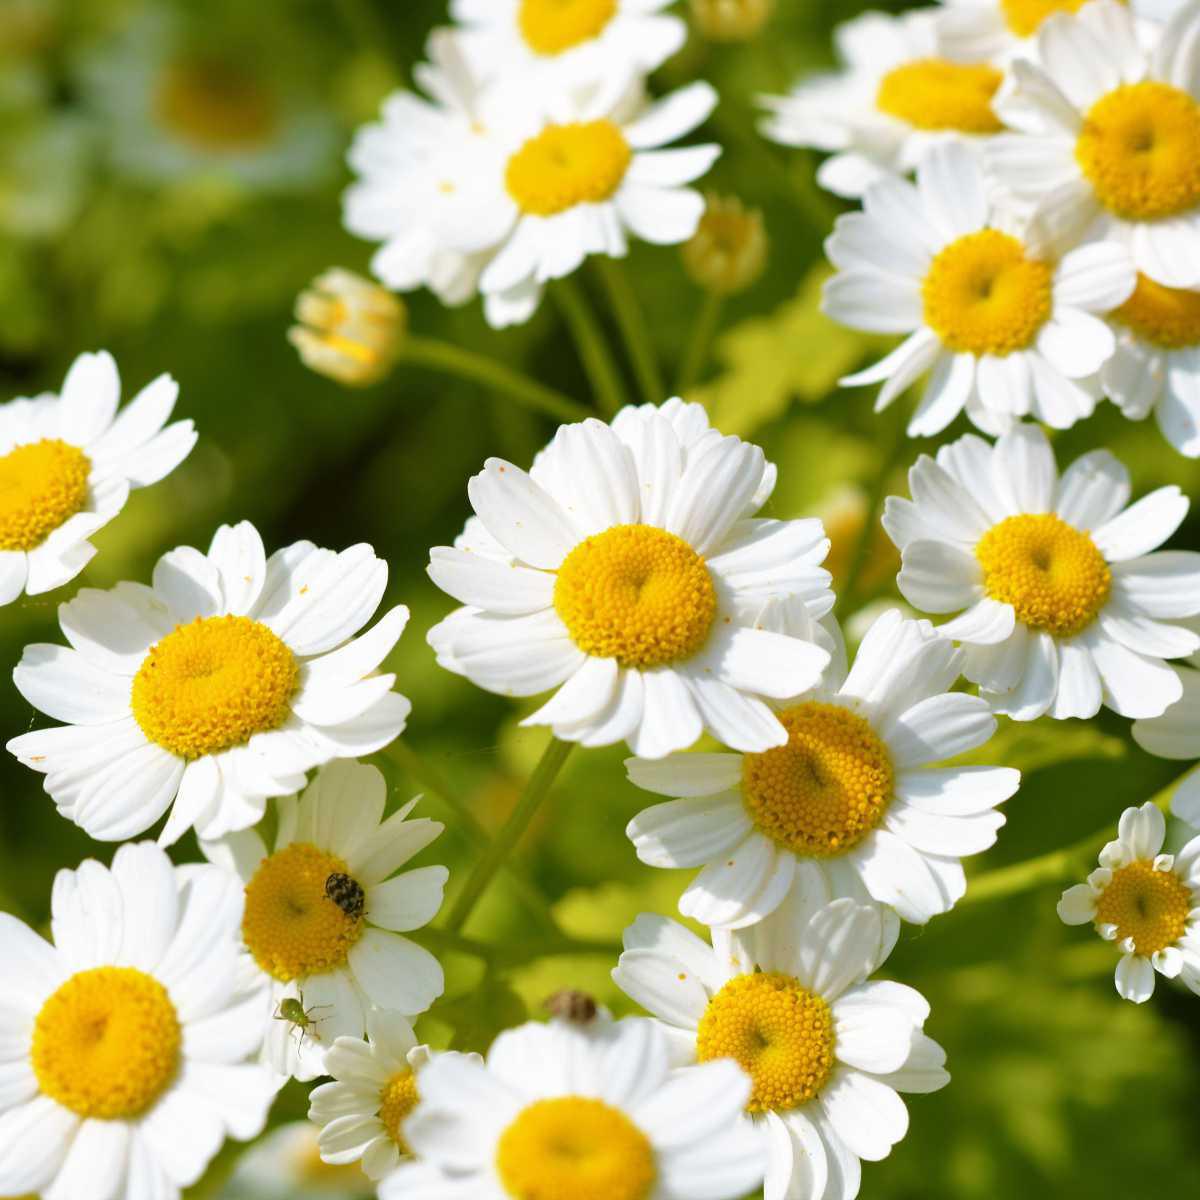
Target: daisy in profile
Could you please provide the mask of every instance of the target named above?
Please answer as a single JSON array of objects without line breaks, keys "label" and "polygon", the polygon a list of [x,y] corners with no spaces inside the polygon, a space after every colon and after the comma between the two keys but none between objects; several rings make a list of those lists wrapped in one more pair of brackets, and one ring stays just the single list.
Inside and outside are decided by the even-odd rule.
[{"label": "daisy in profile", "polygon": [[[1017,790],[1019,772],[1001,767],[938,767],[930,765],[986,744],[996,725],[985,700],[950,690],[959,676],[964,656],[926,622],[905,620],[894,609],[880,617],[865,635],[850,671],[831,666],[815,688],[778,705],[777,715],[788,732],[788,744],[752,754],[712,753],[674,754],[656,762],[632,757],[625,763],[631,783],[672,799],[642,811],[626,830],[641,860],[655,867],[703,868],[680,899],[680,912],[710,926],[742,928],[768,917],[794,889],[821,902],[840,896],[889,904],[906,920],[922,923],[952,907],[966,889],[961,857],[990,848],[1005,818],[995,808]],[[895,941],[899,923],[885,917],[890,943]]]},{"label": "daisy in profile", "polygon": [[263,1050],[264,1061],[276,1072],[306,1081],[325,1073],[325,1053],[339,1037],[362,1038],[372,1006],[413,1016],[426,1010],[443,991],[443,970],[433,955],[403,935],[429,923],[441,907],[448,871],[442,866],[398,870],[440,835],[444,825],[424,818],[409,820],[416,798],[384,820],[387,787],[378,768],[340,759],[321,769],[302,794],[276,801],[277,832],[271,851],[257,831],[247,830],[200,846],[210,860],[237,873],[246,882],[242,940],[264,983],[270,986],[272,1015]]},{"label": "daisy in profile", "polygon": [[376,670],[394,646],[408,618],[407,608],[393,608],[370,630],[354,638],[375,611],[386,587],[387,566],[363,543],[337,554],[300,541],[267,557],[257,530],[246,522],[218,529],[207,554],[182,546],[159,559],[151,587],[126,581],[107,591],[85,589],[58,610],[68,645],[28,645],[12,678],[30,705],[66,725],[32,732],[10,740],[6,747],[24,764],[46,775],[45,786],[61,813],[98,840],[115,841],[137,836],[171,810],[159,842],[170,845],[190,827],[209,840],[257,823],[268,798],[300,790],[307,771],[332,759],[365,755],[384,747],[403,730],[411,704],[391,689],[396,677]]},{"label": "daisy in profile", "polygon": [[[410,1022],[399,1014],[371,1008],[366,1017],[367,1039],[339,1037],[326,1052],[324,1073],[333,1076],[333,1081],[319,1086],[310,1093],[309,1118],[320,1128],[318,1147],[322,1160],[333,1167],[356,1163],[371,1181],[381,1181],[411,1154],[401,1127],[418,1103],[418,1072],[438,1056],[425,1045],[419,1044]],[[468,1053],[467,1060],[482,1064],[480,1056]],[[465,1057],[449,1051],[451,1057]]]},{"label": "daisy in profile", "polygon": [[[1179,760],[1200,759],[1200,669],[1200,655],[1192,655],[1187,664],[1176,666],[1183,694],[1161,716],[1135,721],[1131,731],[1135,741],[1147,752],[1166,759]],[[1200,827],[1200,772],[1192,772],[1177,785],[1172,800],[1172,814],[1194,827]],[[1194,629],[1197,622],[1188,622]]]},{"label": "daisy in profile", "polygon": [[963,141],[976,147],[1005,128],[991,104],[1004,75],[983,56],[972,62],[954,61],[944,56],[938,42],[935,10],[926,9],[895,16],[871,11],[834,28],[834,37],[842,69],[803,80],[787,95],[762,98],[769,114],[760,127],[766,137],[783,145],[814,148],[831,154],[816,173],[819,184],[842,197],[858,198],[876,181],[913,172],[930,148],[947,140]]},{"label": "daisy in profile", "polygon": [[1115,943],[1122,954],[1115,971],[1116,990],[1122,998],[1141,1004],[1153,995],[1156,972],[1169,979],[1179,979],[1193,992],[1200,995],[1200,836],[1189,841],[1177,855],[1162,853],[1166,832],[1165,817],[1153,802],[1126,809],[1120,820],[1117,839],[1107,844],[1099,855],[1100,867],[1089,875],[1086,883],[1067,888],[1058,904],[1059,917],[1068,925],[1092,923],[1102,938]]},{"label": "daisy in profile", "polygon": [[874,366],[840,381],[848,387],[883,383],[875,408],[881,411],[924,375],[930,376],[907,432],[912,436],[937,435],[963,411],[984,432],[999,433],[1030,414],[1056,428],[1066,428],[1092,413],[1100,394],[1097,374],[1115,350],[1115,336],[1099,315],[1127,301],[1137,280],[1128,251],[1122,244],[1095,244],[1066,250],[1039,220],[1018,220],[994,203],[995,189],[988,184],[978,157],[960,144],[949,143],[932,149],[917,170],[917,183],[894,179],[873,185],[864,198],[864,212],[840,216],[825,249],[838,272],[826,285],[822,309],[841,324],[870,332],[908,335],[900,347]]},{"label": "daisy in profile", "polygon": [[1015,132],[994,139],[987,149],[988,165],[997,185],[1038,209],[1061,237],[1128,245],[1138,270],[1160,284],[1177,288],[1200,288],[1200,163],[1194,150],[1200,142],[1200,85],[1191,50],[1200,31],[1200,5],[1183,6],[1146,50],[1142,48],[1133,14],[1114,0],[1092,0],[1075,15],[1057,14],[1045,22],[1037,35],[1037,61],[1015,61],[1010,77],[995,100],[996,110]]},{"label": "daisy in profile", "polygon": [[794,597],[820,618],[833,606],[828,574],[819,565],[829,548],[819,521],[754,519],[773,480],[760,448],[712,430],[698,405],[626,410],[609,426],[595,420],[562,426],[528,473],[502,459],[489,459],[467,489],[476,515],[456,547],[434,548],[428,570],[434,582],[464,605],[428,633],[441,665],[490,691],[513,697],[556,691],[524,724],[550,726],[556,737],[594,747],[626,740],[635,753],[652,759],[691,745],[705,730],[737,749],[760,750],[786,743],[787,731],[763,698],[781,698],[814,685],[830,654],[811,641],[759,627],[762,610],[773,599]]},{"label": "daisy in profile", "polygon": [[174,1200],[199,1179],[228,1136],[245,1141],[261,1132],[278,1085],[252,1058],[260,1046],[268,1010],[264,987],[248,986],[238,960],[237,932],[243,901],[235,876],[208,865],[173,867],[165,852],[149,842],[119,847],[110,869],[92,860],[57,874],[51,900],[53,946],[8,914],[0,914],[0,955],[7,967],[0,985],[0,1078],[0,1195],[37,1193],[46,1200]]},{"label": "daisy in profile", "polygon": [[0,404],[0,604],[8,604],[24,593],[32,595],[48,592],[74,579],[97,552],[88,539],[121,511],[131,489],[159,482],[186,458],[197,440],[191,420],[167,424],[178,394],[178,386],[169,375],[159,375],[118,412],[121,387],[116,364],[107,352],[80,355],[69,370],[59,395],[47,394]]},{"label": "daisy in profile", "polygon": [[672,1071],[667,1038],[653,1023],[640,1019],[613,1021],[602,1015],[584,1026],[558,1019],[546,1024],[532,1022],[498,1036],[483,1064],[459,1055],[441,1055],[420,1071],[420,1103],[402,1127],[404,1136],[420,1161],[402,1165],[380,1185],[380,1200],[541,1200],[568,1196],[575,1200],[663,1200],[666,1196],[699,1200],[736,1200],[757,1188],[763,1174],[759,1141],[738,1119],[750,1093],[750,1081],[735,1062],[724,1061]]},{"label": "daisy in profile", "polygon": [[908,1130],[908,1112],[899,1092],[932,1092],[948,1084],[944,1050],[922,1031],[930,1006],[919,993],[901,983],[868,980],[886,955],[879,909],[844,898],[818,908],[797,893],[786,907],[752,929],[737,932],[713,931],[712,947],[675,922],[643,914],[624,934],[625,949],[612,976],[619,987],[654,1016],[670,1040],[676,1063],[734,1059],[750,1076],[754,1084],[741,1119],[744,1130],[758,1133],[766,1200],[852,1200],[859,1192],[862,1160],[882,1161]]},{"label": "daisy in profile", "polygon": [[938,632],[963,644],[965,673],[997,711],[1016,719],[1094,717],[1102,704],[1129,718],[1156,717],[1181,697],[1178,673],[1165,660],[1196,653],[1200,637],[1180,619],[1200,613],[1200,554],[1178,551],[1152,553],[1177,530],[1190,505],[1177,486],[1162,487],[1131,506],[1129,472],[1106,450],[1085,454],[1059,476],[1048,439],[1038,427],[1021,425],[992,445],[971,434],[919,460],[909,473],[911,501],[889,496],[882,524],[903,554],[898,589],[918,611],[962,614],[940,627]]}]

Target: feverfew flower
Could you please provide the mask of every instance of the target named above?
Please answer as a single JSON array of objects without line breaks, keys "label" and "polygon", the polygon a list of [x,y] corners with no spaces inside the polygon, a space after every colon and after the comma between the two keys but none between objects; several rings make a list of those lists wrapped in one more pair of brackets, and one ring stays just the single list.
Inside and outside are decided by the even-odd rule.
[{"label": "feverfew flower", "polygon": [[47,394],[0,404],[0,604],[8,604],[22,594],[42,594],[65,584],[79,574],[97,551],[88,539],[121,511],[131,489],[159,482],[185,459],[197,440],[191,420],[166,425],[178,396],[178,386],[169,375],[161,375],[144,388],[119,413],[120,381],[115,361],[107,352],[80,355],[69,370],[60,395]]},{"label": "feverfew flower", "polygon": [[529,696],[555,689],[555,695],[523,723],[550,726],[558,738],[599,746],[626,740],[635,753],[652,759],[691,745],[706,729],[737,750],[763,750],[786,742],[788,733],[763,698],[783,698],[814,685],[830,654],[813,642],[759,627],[763,609],[775,601],[794,597],[816,619],[833,607],[828,575],[819,565],[829,548],[819,521],[753,519],[773,487],[775,474],[758,447],[710,429],[702,407],[673,400],[661,407],[626,408],[609,426],[595,420],[563,426],[527,472],[500,459],[491,458],[467,488],[475,516],[454,548],[434,548],[428,570],[435,583],[465,605],[429,631],[439,664],[500,695]]},{"label": "feverfew flower", "polygon": [[875,408],[882,409],[928,372],[923,397],[907,429],[913,437],[939,433],[963,411],[984,432],[999,433],[1029,414],[1056,428],[1067,428],[1093,411],[1100,394],[1097,374],[1115,350],[1115,336],[1099,315],[1127,301],[1137,281],[1128,252],[1121,244],[1097,244],[1065,250],[1040,221],[1019,219],[994,203],[995,189],[986,181],[979,159],[958,143],[932,149],[918,169],[916,186],[902,180],[884,181],[867,190],[863,212],[840,217],[825,249],[839,273],[825,285],[823,308],[829,316],[855,329],[908,335],[902,345],[879,363],[840,382],[850,386],[883,383]]},{"label": "feverfew flower", "polygon": [[1099,856],[1100,867],[1082,884],[1066,889],[1057,907],[1060,918],[1070,926],[1092,922],[1102,938],[1116,943],[1122,954],[1115,973],[1116,990],[1121,997],[1141,1004],[1154,993],[1155,971],[1169,979],[1179,978],[1195,993],[1200,995],[1200,836],[1193,839],[1176,855],[1161,853],[1167,830],[1164,815],[1152,802],[1126,809],[1120,820],[1117,839],[1107,844]]},{"label": "feverfew flower", "polygon": [[320,1157],[317,1130],[308,1121],[300,1120],[278,1126],[259,1139],[239,1157],[234,1173],[221,1195],[223,1200],[323,1200],[373,1197],[376,1189],[357,1164],[335,1166],[325,1163]]},{"label": "feverfew flower", "polygon": [[862,1160],[881,1161],[908,1130],[908,1112],[898,1092],[932,1092],[949,1083],[943,1049],[922,1031],[930,1006],[918,992],[899,983],[867,980],[887,955],[879,909],[844,899],[813,909],[809,898],[798,895],[757,927],[737,932],[713,931],[711,947],[673,921],[643,914],[625,933],[625,951],[613,976],[619,987],[654,1015],[670,1038],[676,1063],[734,1059],[751,1075],[754,1085],[742,1118],[743,1128],[760,1133],[766,1200],[852,1200],[859,1192]]},{"label": "feverfew flower", "polygon": [[[850,672],[830,666],[818,687],[779,705],[778,714],[790,737],[787,745],[754,754],[675,754],[657,762],[633,758],[626,763],[631,782],[650,791],[678,798],[646,809],[631,821],[627,831],[641,859],[654,867],[703,867],[680,900],[680,912],[708,925],[735,928],[750,926],[775,911],[792,889],[822,901],[841,896],[890,904],[907,920],[922,923],[950,909],[966,888],[960,857],[990,848],[1004,819],[995,807],[1017,791],[1019,772],[999,767],[932,767],[928,765],[983,745],[996,728],[985,700],[949,690],[960,674],[963,655],[926,622],[905,620],[894,610],[880,617],[866,634]],[[890,947],[899,928],[891,914],[884,920]]]},{"label": "feverfew flower", "polygon": [[10,915],[0,913],[0,956],[7,967],[0,985],[0,1078],[0,1195],[36,1192],[46,1200],[173,1200],[199,1179],[227,1136],[246,1141],[261,1132],[277,1087],[270,1074],[249,1060],[261,1043],[267,1011],[265,988],[248,984],[239,966],[236,935],[243,903],[236,877],[214,866],[174,866],[159,847],[145,843],[118,848],[111,869],[91,860],[56,876],[52,898],[52,946]]},{"label": "feverfew flower", "polygon": [[252,826],[263,815],[266,799],[301,789],[306,771],[337,758],[370,754],[391,742],[404,727],[411,703],[391,689],[396,677],[377,670],[400,636],[409,612],[394,607],[361,637],[353,638],[374,613],[386,587],[387,566],[363,543],[337,553],[301,541],[266,557],[260,535],[249,522],[219,528],[207,553],[183,546],[160,558],[150,587],[126,581],[107,591],[85,589],[59,608],[59,620],[70,646],[28,645],[12,678],[29,704],[66,725],[32,732],[10,740],[6,747],[26,765],[46,775],[45,787],[62,814],[99,840],[116,841],[139,835],[172,810],[159,841],[169,845],[191,826],[205,839]]},{"label": "feverfew flower", "polygon": [[[208,858],[237,872],[246,883],[242,939],[262,978],[270,985],[274,1017],[263,1045],[264,1060],[276,1071],[305,1081],[325,1073],[325,1052],[338,1037],[362,1038],[372,1007],[413,1015],[424,1012],[443,991],[443,970],[433,955],[403,935],[429,923],[440,909],[448,873],[442,865],[395,872],[439,836],[445,826],[429,819],[407,820],[416,798],[384,820],[387,788],[378,768],[341,760],[323,768],[300,796],[276,801],[277,831],[272,852],[255,830],[200,844]],[[286,1001],[297,1000],[307,1019],[301,1024],[288,1020]]]},{"label": "feverfew flower", "polygon": [[402,1130],[420,1162],[402,1165],[380,1185],[380,1200],[534,1200],[541,1197],[570,1197],[574,1200],[659,1200],[681,1196],[693,1200],[736,1200],[757,1188],[763,1173],[759,1141],[737,1118],[750,1093],[750,1081],[736,1064],[728,1060],[671,1071],[667,1037],[649,1020],[630,1019],[614,1023],[602,1014],[586,1026],[555,1019],[548,1024],[531,1023],[499,1035],[482,1064],[457,1055],[442,1055],[420,1070],[420,1103]]},{"label": "feverfew flower", "polygon": [[[1136,742],[1150,753],[1163,758],[1178,760],[1200,759],[1200,669],[1200,655],[1194,655],[1188,660],[1190,665],[1176,667],[1182,690],[1181,697],[1160,716],[1134,722],[1131,732]],[[1200,772],[1192,772],[1177,785],[1172,800],[1172,811],[1175,816],[1194,827],[1200,827]],[[1196,628],[1195,621],[1185,623]]]},{"label": "feverfew flower", "polygon": [[1162,487],[1131,506],[1129,472],[1106,450],[1083,455],[1059,477],[1051,447],[1040,428],[1020,425],[992,446],[971,434],[939,450],[935,461],[923,455],[909,473],[912,501],[889,496],[882,523],[903,554],[898,588],[918,610],[936,613],[964,612],[938,629],[964,645],[964,673],[996,710],[1016,719],[1094,717],[1102,704],[1127,717],[1156,717],[1182,695],[1178,674],[1164,660],[1196,653],[1200,638],[1179,619],[1200,613],[1200,555],[1188,552],[1152,552],[1176,531],[1190,504],[1176,486]]}]

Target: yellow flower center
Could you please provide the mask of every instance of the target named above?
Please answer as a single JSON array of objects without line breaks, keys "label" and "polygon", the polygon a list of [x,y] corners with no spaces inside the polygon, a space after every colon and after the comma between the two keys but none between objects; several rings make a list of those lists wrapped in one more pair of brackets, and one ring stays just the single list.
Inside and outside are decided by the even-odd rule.
[{"label": "yellow flower center", "polygon": [[553,56],[600,35],[618,11],[618,0],[521,0],[517,23],[528,46],[536,53],[546,56]]},{"label": "yellow flower center", "polygon": [[328,972],[344,965],[350,948],[357,942],[364,928],[364,914],[349,915],[327,894],[326,883],[332,874],[348,875],[347,866],[341,859],[308,843],[292,843],[263,861],[247,886],[242,930],[244,942],[261,969],[282,982]]},{"label": "yellow flower center", "polygon": [[402,1124],[415,1108],[419,1101],[415,1073],[410,1069],[403,1069],[391,1078],[382,1090],[379,1117],[392,1140],[405,1155],[411,1152],[401,1132]]},{"label": "yellow flower center", "polygon": [[1148,81],[1119,87],[1100,99],[1088,112],[1076,144],[1076,156],[1100,203],[1118,216],[1128,221],[1154,221],[1191,209],[1200,202],[1200,105],[1184,91],[1162,82]]},{"label": "yellow flower center", "polygon": [[881,81],[876,100],[878,109],[919,129],[933,131],[950,130],[972,134],[988,134],[1000,132],[1004,127],[992,108],[992,101],[1003,80],[1002,72],[986,64],[961,64],[938,58],[929,58],[906,63],[888,72]]},{"label": "yellow flower center", "polygon": [[30,551],[41,545],[48,535],[84,508],[87,498],[91,461],[79,448],[57,439],[44,440],[19,446],[0,457],[0,551]]},{"label": "yellow flower center", "polygon": [[1156,871],[1151,861],[1139,860],[1114,871],[1112,879],[1098,900],[1095,919],[1096,925],[1111,924],[1117,927],[1117,942],[1132,937],[1137,954],[1148,957],[1180,940],[1186,931],[1188,914],[1193,905],[1191,891],[1173,871]]},{"label": "yellow flower center", "polygon": [[576,645],[590,656],[617,659],[622,666],[645,669],[689,658],[704,644],[716,614],[716,592],[704,560],[684,540],[660,528],[637,524],[616,526],[577,544],[559,568],[554,591],[554,606]]},{"label": "yellow flower center", "polygon": [[1049,16],[1059,12],[1076,13],[1088,0],[1001,0],[1001,6],[1006,23],[1010,31],[1020,37],[1031,37]]},{"label": "yellow flower center", "polygon": [[158,120],[182,140],[208,152],[232,152],[252,150],[270,141],[278,126],[279,118],[277,99],[264,87],[261,75],[237,63],[208,57],[169,63],[158,85],[154,104]]},{"label": "yellow flower center", "polygon": [[172,1082],[179,1064],[182,1035],[177,1012],[165,988],[156,979],[134,968],[102,967],[79,972],[67,980],[44,1003],[34,1024],[31,1061],[41,1092],[81,1117],[108,1120],[134,1118],[152,1105]]},{"label": "yellow flower center", "polygon": [[133,680],[131,699],[132,712],[143,732],[152,741],[180,757],[194,759],[246,743],[254,734],[279,728],[290,715],[290,702],[298,684],[299,670],[292,652],[268,627],[248,617],[228,616],[200,618],[178,627],[151,648]]},{"label": "yellow flower center", "polygon": [[597,1099],[570,1096],[538,1101],[526,1107],[499,1137],[495,1165],[506,1193],[517,1200],[648,1200],[654,1191],[658,1171],[652,1144],[624,1113]]},{"label": "yellow flower center", "polygon": [[992,527],[979,541],[974,551],[983,571],[985,593],[994,600],[1012,605],[1017,619],[1028,627],[1065,638],[1077,635],[1089,626],[1109,598],[1112,579],[1109,566],[1089,535],[1070,526],[1055,514],[1023,514],[1009,517]]},{"label": "yellow flower center", "polygon": [[758,973],[739,976],[729,981],[712,997],[698,1026],[697,1055],[699,1062],[732,1057],[751,1076],[753,1087],[748,1112],[788,1111],[814,1099],[827,1082],[834,1067],[835,1038],[832,1013],[825,1000],[801,986],[793,977],[777,973]]},{"label": "yellow flower center", "polygon": [[887,748],[865,719],[840,706],[809,701],[778,714],[789,736],[787,745],[743,756],[742,790],[745,809],[759,830],[781,846],[802,856],[824,858],[840,856],[859,844],[881,821],[893,794],[894,773]]},{"label": "yellow flower center", "polygon": [[632,152],[621,130],[609,119],[546,126],[542,132],[527,141],[508,161],[505,178],[507,190],[524,214],[549,217],[581,204],[602,202],[612,196],[620,185],[632,158]]},{"label": "yellow flower center", "polygon": [[925,320],[949,350],[962,353],[1003,356],[1029,347],[1052,312],[1052,267],[1028,256],[1020,240],[995,230],[987,229],[959,238],[944,248],[934,259],[922,285]]},{"label": "yellow flower center", "polygon": [[1165,350],[1178,350],[1200,345],[1200,292],[1167,287],[1139,273],[1137,286],[1132,296],[1120,307],[1110,314],[1112,319],[1128,327],[1141,339]]}]

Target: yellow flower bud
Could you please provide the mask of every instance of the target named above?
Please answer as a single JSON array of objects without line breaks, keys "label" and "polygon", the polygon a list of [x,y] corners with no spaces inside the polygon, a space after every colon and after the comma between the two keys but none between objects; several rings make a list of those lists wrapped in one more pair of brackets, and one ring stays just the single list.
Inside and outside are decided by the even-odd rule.
[{"label": "yellow flower bud", "polygon": [[745,208],[740,199],[708,193],[707,207],[695,234],[681,249],[684,266],[690,276],[700,287],[719,295],[730,295],[748,288],[760,277],[766,264],[768,241],[762,214],[759,210]]},{"label": "yellow flower bud", "polygon": [[712,41],[729,42],[745,41],[757,35],[766,23],[774,8],[774,0],[692,0],[692,11],[696,26],[702,35]]}]

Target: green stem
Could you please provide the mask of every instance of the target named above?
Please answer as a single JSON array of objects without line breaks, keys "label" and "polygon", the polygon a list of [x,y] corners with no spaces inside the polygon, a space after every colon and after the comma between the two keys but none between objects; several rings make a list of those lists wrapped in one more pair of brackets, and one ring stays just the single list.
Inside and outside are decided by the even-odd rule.
[{"label": "green stem", "polygon": [[498,871],[506,862],[537,813],[573,747],[573,743],[552,739],[533,772],[512,813],[472,872],[452,908],[445,927],[451,934],[461,931]]},{"label": "green stem", "polygon": [[481,385],[506,396],[524,407],[545,413],[560,421],[578,421],[589,415],[589,410],[569,397],[491,358],[436,339],[409,335],[405,340],[401,362],[437,370]]},{"label": "green stem", "polygon": [[554,294],[569,327],[594,393],[597,405],[606,416],[613,416],[625,403],[624,388],[602,331],[583,291],[573,279],[567,278],[558,281]]},{"label": "green stem", "polygon": [[709,358],[723,307],[723,297],[713,292],[707,292],[695,319],[683,357],[676,388],[678,394],[684,394],[697,383]]},{"label": "green stem", "polygon": [[620,260],[604,256],[595,259],[597,271],[607,292],[612,311],[625,343],[642,396],[646,402],[657,405],[667,399],[664,382],[649,334],[649,327],[640,303]]}]

